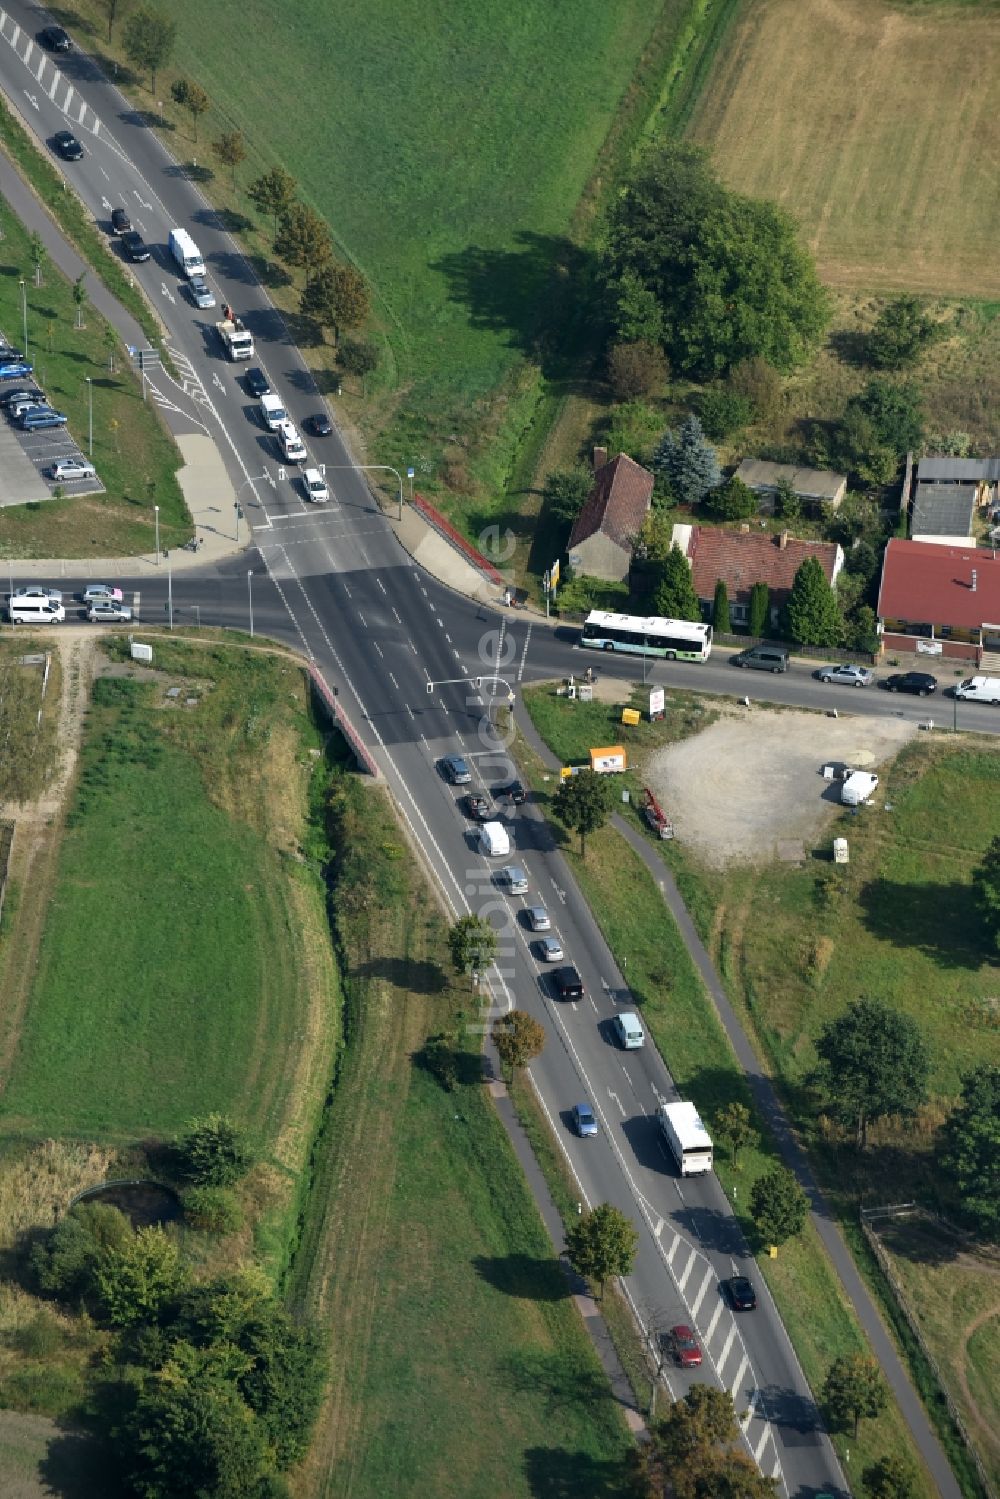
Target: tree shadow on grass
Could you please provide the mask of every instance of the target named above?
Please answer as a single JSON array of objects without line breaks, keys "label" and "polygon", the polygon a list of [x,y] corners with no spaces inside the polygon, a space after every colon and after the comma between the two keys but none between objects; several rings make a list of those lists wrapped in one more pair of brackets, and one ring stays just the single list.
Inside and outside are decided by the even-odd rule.
[{"label": "tree shadow on grass", "polygon": [[842,363],[855,368],[871,367],[869,361],[869,335],[857,329],[841,329],[830,332],[829,345],[832,351]]},{"label": "tree shadow on grass", "polygon": [[518,1393],[530,1396],[533,1403],[541,1406],[549,1417],[558,1417],[575,1410],[588,1419],[598,1417],[602,1407],[608,1408],[614,1399],[608,1378],[588,1348],[584,1354],[530,1350],[517,1353],[505,1360],[504,1368],[509,1388]]},{"label": "tree shadow on grass", "polygon": [[441,258],[431,266],[448,280],[450,300],[468,308],[471,326],[509,334],[509,344],[538,361],[546,379],[572,382],[576,377],[581,349],[595,340],[596,256],[564,237],[524,232],[517,235],[515,249],[496,249],[473,246]]},{"label": "tree shadow on grass", "polygon": [[503,1256],[475,1256],[472,1265],[484,1281],[505,1295],[528,1301],[551,1302],[565,1300],[570,1293],[565,1274],[558,1260],[550,1256],[542,1257],[521,1253],[514,1253]]},{"label": "tree shadow on grass", "polygon": [[595,1458],[588,1453],[556,1447],[535,1447],[527,1450],[524,1455],[525,1473],[531,1493],[541,1499],[619,1499],[634,1492],[628,1481],[626,1463],[621,1460]]},{"label": "tree shadow on grass", "polygon": [[988,956],[981,943],[982,929],[969,885],[958,881],[920,884],[900,883],[880,878],[865,884],[859,895],[859,903],[867,928],[873,935],[898,947],[915,949],[925,954],[944,969],[979,969]]},{"label": "tree shadow on grass", "polygon": [[45,1455],[39,1466],[39,1473],[46,1486],[45,1491],[64,1499],[92,1499],[93,1495],[107,1492],[108,1454],[102,1443],[84,1433],[66,1431],[53,1438],[48,1444]]},{"label": "tree shadow on grass", "polygon": [[353,971],[355,976],[382,979],[400,989],[423,995],[438,995],[444,992],[448,983],[448,976],[437,962],[391,957],[383,957],[358,965]]}]

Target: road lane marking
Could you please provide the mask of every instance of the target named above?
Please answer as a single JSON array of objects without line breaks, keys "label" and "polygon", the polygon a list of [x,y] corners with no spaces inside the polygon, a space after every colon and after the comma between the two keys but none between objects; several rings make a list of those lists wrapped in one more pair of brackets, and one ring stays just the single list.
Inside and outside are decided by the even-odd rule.
[{"label": "road lane marking", "polygon": [[722,1371],[724,1367],[734,1340],[736,1336],[736,1327],[734,1321],[730,1326],[726,1340],[721,1354],[716,1362],[716,1366],[717,1372],[721,1380]]},{"label": "road lane marking", "polygon": [[714,1281],[715,1277],[711,1265],[708,1265],[705,1275],[700,1288],[694,1301],[689,1308],[692,1318],[696,1319],[703,1300],[710,1284]]},{"label": "road lane marking", "polygon": [[749,1363],[746,1353],[744,1351],[737,1374],[730,1388],[730,1392],[734,1401],[736,1401],[738,1391]]},{"label": "road lane marking", "polygon": [[707,1346],[714,1333],[716,1326],[723,1311],[723,1304],[721,1300],[717,1303],[707,1330],[703,1336],[703,1340]]},{"label": "road lane marking", "polygon": [[682,1295],[687,1281],[695,1261],[698,1256],[698,1250],[692,1245],[690,1254],[684,1269],[678,1280],[678,1289]]}]

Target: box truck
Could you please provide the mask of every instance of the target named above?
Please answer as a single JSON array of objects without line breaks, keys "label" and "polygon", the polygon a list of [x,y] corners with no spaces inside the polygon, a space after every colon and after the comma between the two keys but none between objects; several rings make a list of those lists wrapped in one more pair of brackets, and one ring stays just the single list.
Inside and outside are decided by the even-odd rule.
[{"label": "box truck", "polygon": [[682,1176],[709,1173],[713,1168],[713,1146],[712,1141],[693,1103],[679,1101],[674,1103],[664,1103],[659,1106],[657,1114],[661,1130]]},{"label": "box truck", "polygon": [[1000,677],[981,676],[977,675],[962,681],[955,689],[955,695],[958,699],[983,702],[995,705],[1000,704]]},{"label": "box truck", "polygon": [[841,785],[841,803],[848,806],[858,806],[868,802],[878,785],[879,781],[877,774],[856,770],[852,770],[845,778]]},{"label": "box truck", "polygon": [[253,336],[239,317],[233,314],[216,323],[216,329],[228,358],[232,361],[252,358],[255,352]]},{"label": "box truck", "polygon": [[489,856],[507,856],[510,852],[510,839],[507,831],[501,823],[494,821],[483,824],[480,830],[480,847],[482,852]]},{"label": "box truck", "polygon": [[189,278],[206,274],[205,264],[200,251],[190,234],[184,228],[175,228],[170,230],[168,245],[171,255],[184,275]]}]

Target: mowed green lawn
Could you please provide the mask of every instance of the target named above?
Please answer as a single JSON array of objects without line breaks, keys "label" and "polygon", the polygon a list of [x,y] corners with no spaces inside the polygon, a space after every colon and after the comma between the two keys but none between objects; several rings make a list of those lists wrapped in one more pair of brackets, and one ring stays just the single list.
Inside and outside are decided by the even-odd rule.
[{"label": "mowed green lawn", "polygon": [[[177,156],[217,168],[209,144],[228,120],[244,131],[251,153],[241,180],[278,161],[300,181],[302,194],[326,217],[343,249],[365,271],[375,289],[375,315],[389,336],[388,374],[403,393],[389,448],[426,479],[422,462],[470,417],[477,401],[495,389],[544,318],[554,253],[548,237],[563,235],[662,8],[641,0],[509,0],[497,6],[470,0],[308,0],[278,9],[262,0],[216,0],[209,18],[198,0],[172,0],[169,11],[179,26],[175,54],[158,83],[158,97],[169,100],[169,80],[182,74],[203,84],[216,107],[202,120],[197,147],[184,117],[170,143]],[[106,12],[93,0],[83,0],[77,9],[92,22],[98,47],[106,38]],[[691,0],[668,0],[667,13],[687,14]]]},{"label": "mowed green lawn", "polygon": [[189,754],[164,742],[158,729],[167,712],[142,706],[146,689],[139,684],[98,681],[90,716],[81,778],[62,848],[59,884],[52,901],[18,1055],[2,1103],[2,1130],[107,1137],[173,1132],[195,1113],[225,1110],[267,1135],[275,1128],[282,1107],[285,1070],[297,1054],[296,1032],[302,1023],[284,875],[278,856],[259,833],[209,801],[199,765]]}]

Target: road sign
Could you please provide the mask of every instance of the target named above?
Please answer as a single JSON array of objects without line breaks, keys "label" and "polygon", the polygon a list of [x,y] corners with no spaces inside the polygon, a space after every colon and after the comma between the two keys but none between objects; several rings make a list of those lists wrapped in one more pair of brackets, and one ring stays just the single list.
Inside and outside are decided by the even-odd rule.
[{"label": "road sign", "polygon": [[663,716],[665,709],[665,689],[660,687],[650,689],[649,698],[649,717],[651,721]]}]

